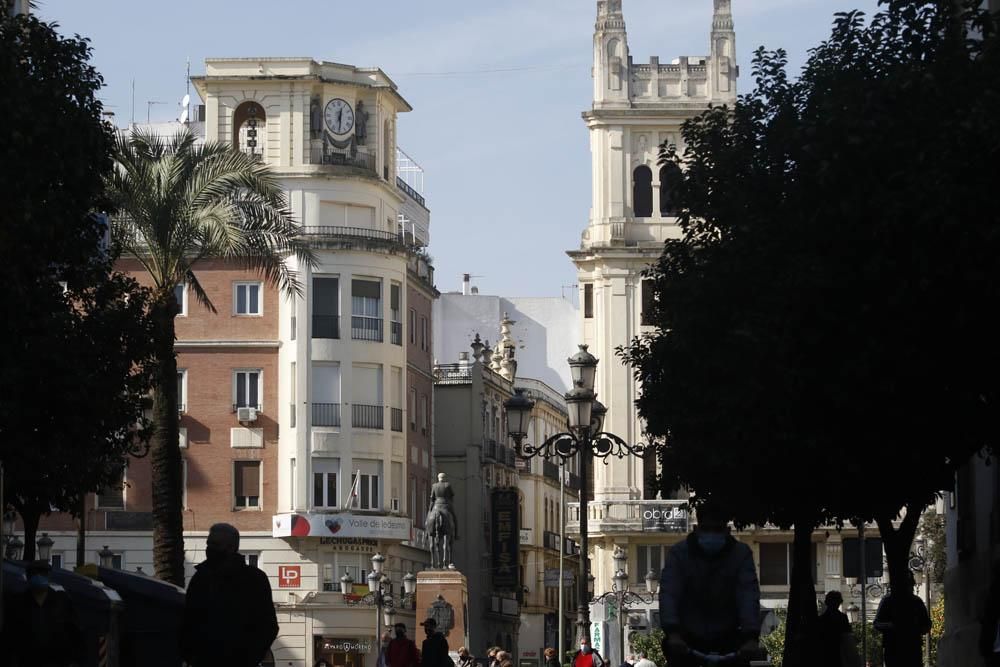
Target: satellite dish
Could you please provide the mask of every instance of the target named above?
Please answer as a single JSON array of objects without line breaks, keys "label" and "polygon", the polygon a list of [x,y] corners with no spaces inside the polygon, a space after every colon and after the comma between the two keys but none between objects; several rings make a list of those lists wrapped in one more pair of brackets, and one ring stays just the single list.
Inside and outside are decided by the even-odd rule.
[{"label": "satellite dish", "polygon": [[188,123],[189,113],[190,95],[186,93],[181,102],[182,110],[179,120],[180,123]]},{"label": "satellite dish", "polygon": [[188,107],[190,103],[190,95],[186,93],[181,102],[182,107]]}]

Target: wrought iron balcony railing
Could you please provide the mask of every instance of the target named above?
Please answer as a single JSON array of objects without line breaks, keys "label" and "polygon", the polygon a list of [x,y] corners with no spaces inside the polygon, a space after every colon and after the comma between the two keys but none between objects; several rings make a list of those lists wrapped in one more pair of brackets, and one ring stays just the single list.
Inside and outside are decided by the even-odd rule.
[{"label": "wrought iron balcony railing", "polygon": [[339,427],[341,424],[341,407],[339,403],[312,403],[312,417],[311,422],[312,426],[329,427]]},{"label": "wrought iron balcony railing", "polygon": [[383,342],[383,318],[353,315],[352,318],[352,339],[374,342]]},{"label": "wrought iron balcony railing", "polygon": [[397,432],[403,432],[403,411],[399,408],[390,408],[391,422],[391,430]]},{"label": "wrought iron balcony railing", "polygon": [[352,427],[359,428],[384,429],[384,406],[378,405],[374,405],[352,404]]},{"label": "wrought iron balcony railing", "polygon": [[395,321],[391,321],[390,328],[390,342],[395,345],[402,345],[402,322]]}]

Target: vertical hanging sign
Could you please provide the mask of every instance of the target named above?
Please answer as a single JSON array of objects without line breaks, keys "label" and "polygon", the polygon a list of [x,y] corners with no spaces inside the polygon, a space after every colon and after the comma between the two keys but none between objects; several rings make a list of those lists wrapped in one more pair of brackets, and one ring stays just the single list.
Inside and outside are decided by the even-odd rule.
[{"label": "vertical hanging sign", "polygon": [[519,590],[519,498],[517,489],[498,489],[493,491],[492,500],[492,582],[494,590]]}]

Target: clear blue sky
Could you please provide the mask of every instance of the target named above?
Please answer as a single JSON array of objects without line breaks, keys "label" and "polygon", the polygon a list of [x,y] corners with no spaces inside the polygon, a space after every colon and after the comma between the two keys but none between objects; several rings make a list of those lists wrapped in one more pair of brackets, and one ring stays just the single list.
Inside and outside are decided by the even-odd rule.
[{"label": "clear blue sky", "polygon": [[[148,100],[167,102],[149,107],[153,121],[175,118],[185,89],[185,62],[190,57],[192,74],[203,73],[205,57],[296,56],[383,68],[415,109],[400,118],[398,144],[425,168],[427,201],[432,213],[432,250],[441,291],[457,290],[462,272],[473,273],[482,292],[510,296],[557,296],[577,279],[564,250],[578,247],[590,206],[590,160],[587,134],[579,113],[590,106],[592,33],[596,10],[595,0],[355,0],[288,0],[282,3],[260,0],[39,0],[38,16],[93,40],[94,61],[107,83],[102,99],[122,125],[130,119],[130,81],[135,80],[135,120],[145,121]],[[857,8],[872,13],[877,0],[733,0],[743,93],[751,87],[749,63],[755,47],[787,48],[793,70],[799,70],[808,49],[828,36],[834,12]],[[664,63],[680,55],[706,55],[713,0],[623,0],[631,55],[639,63],[657,54]]]}]

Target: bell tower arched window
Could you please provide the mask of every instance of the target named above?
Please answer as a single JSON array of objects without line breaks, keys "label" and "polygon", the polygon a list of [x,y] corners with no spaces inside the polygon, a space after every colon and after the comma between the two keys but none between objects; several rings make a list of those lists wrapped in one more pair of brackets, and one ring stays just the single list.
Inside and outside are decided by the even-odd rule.
[{"label": "bell tower arched window", "polygon": [[648,166],[644,165],[639,165],[633,172],[633,215],[638,218],[648,217],[652,217],[653,209],[652,172]]},{"label": "bell tower arched window", "polygon": [[678,166],[671,163],[663,166],[660,170],[660,215],[663,217],[672,217],[677,215],[678,210],[675,193],[675,189],[683,177]]},{"label": "bell tower arched window", "polygon": [[266,114],[262,105],[255,101],[247,101],[240,104],[233,113],[233,128],[232,145],[236,147],[241,151],[252,155],[263,156],[266,148]]}]

